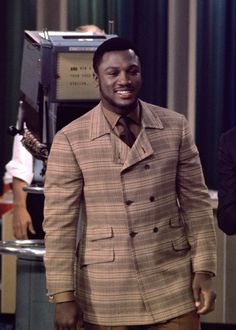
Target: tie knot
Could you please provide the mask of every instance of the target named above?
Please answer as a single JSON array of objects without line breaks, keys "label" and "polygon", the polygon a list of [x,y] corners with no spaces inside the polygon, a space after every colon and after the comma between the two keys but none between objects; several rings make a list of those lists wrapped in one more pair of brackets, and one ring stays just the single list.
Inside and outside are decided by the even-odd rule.
[{"label": "tie knot", "polygon": [[128,127],[131,120],[130,118],[124,115],[120,117],[118,121],[120,124],[126,126],[127,125]]}]

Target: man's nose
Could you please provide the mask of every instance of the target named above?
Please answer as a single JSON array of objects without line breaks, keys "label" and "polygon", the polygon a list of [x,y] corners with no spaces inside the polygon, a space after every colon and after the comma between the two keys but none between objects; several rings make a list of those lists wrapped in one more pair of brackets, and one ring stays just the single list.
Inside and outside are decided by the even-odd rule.
[{"label": "man's nose", "polygon": [[121,72],[120,74],[119,81],[120,83],[125,84],[130,84],[131,82],[129,75],[125,72]]}]

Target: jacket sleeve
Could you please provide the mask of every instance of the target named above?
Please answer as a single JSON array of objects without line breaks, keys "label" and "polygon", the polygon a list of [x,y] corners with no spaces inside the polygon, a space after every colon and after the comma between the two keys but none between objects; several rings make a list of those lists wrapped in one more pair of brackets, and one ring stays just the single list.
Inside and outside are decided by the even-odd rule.
[{"label": "jacket sleeve", "polygon": [[69,141],[66,135],[61,131],[56,134],[51,148],[47,166],[45,185],[45,196],[44,219],[43,225],[45,232],[45,243],[46,251],[44,259],[46,268],[46,272],[48,295],[53,295],[58,293],[75,291],[74,276],[74,272],[77,231],[77,227],[79,218],[81,193],[83,188],[83,177]]},{"label": "jacket sleeve", "polygon": [[218,205],[217,216],[219,228],[228,235],[236,234],[236,164],[231,149],[230,144],[227,139],[227,135],[222,135],[220,139],[218,151],[218,172],[219,176],[218,193]]},{"label": "jacket sleeve", "polygon": [[182,129],[182,135],[179,150],[179,157],[177,173],[177,181],[176,185],[177,189],[181,212],[183,217],[189,242],[191,246],[191,252],[192,268],[194,272],[204,271],[216,273],[216,237],[214,223],[213,210],[208,190],[205,183],[198,151],[191,134],[187,120],[183,116]]}]

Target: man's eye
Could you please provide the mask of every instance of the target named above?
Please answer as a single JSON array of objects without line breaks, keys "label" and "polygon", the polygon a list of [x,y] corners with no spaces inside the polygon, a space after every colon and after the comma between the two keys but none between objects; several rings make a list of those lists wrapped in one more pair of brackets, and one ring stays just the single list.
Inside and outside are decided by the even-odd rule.
[{"label": "man's eye", "polygon": [[113,76],[117,76],[118,74],[118,72],[116,71],[112,71],[108,72],[108,75]]},{"label": "man's eye", "polygon": [[133,69],[129,71],[129,74],[132,75],[138,75],[139,74],[139,70],[135,69]]}]

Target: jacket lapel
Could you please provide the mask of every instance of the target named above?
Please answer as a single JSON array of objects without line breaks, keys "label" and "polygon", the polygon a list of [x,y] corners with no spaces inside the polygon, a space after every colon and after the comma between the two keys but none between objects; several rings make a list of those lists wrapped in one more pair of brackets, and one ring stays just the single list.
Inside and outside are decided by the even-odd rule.
[{"label": "jacket lapel", "polygon": [[93,140],[102,136],[106,134],[110,134],[110,129],[109,125],[106,120],[102,112],[102,110],[100,104],[100,103],[92,110],[91,114],[91,118],[89,128],[89,136],[90,140]]},{"label": "jacket lapel", "polygon": [[142,101],[140,101],[142,112],[142,129],[134,144],[127,154],[127,157],[124,163],[122,170],[124,170],[133,165],[149,157],[154,153],[150,140],[150,136],[154,130],[159,129],[157,130],[163,129],[163,125],[161,121],[156,112],[152,109],[150,105]]},{"label": "jacket lapel", "polygon": [[127,146],[128,152],[123,167],[122,166],[122,171],[135,164],[145,159],[151,155],[153,154],[153,149],[149,140],[148,137],[146,130],[143,127],[142,129],[134,144],[130,150]]}]

